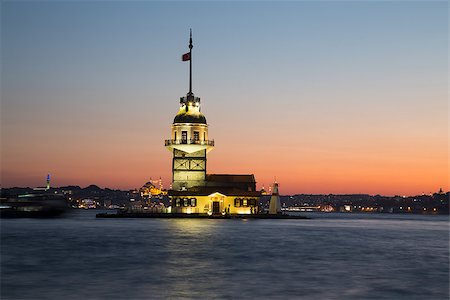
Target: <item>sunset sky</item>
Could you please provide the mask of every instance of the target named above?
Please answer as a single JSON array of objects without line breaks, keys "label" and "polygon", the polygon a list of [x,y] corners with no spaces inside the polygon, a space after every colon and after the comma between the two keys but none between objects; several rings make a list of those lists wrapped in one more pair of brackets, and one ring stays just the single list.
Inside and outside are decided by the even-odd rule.
[{"label": "sunset sky", "polygon": [[202,111],[208,120],[210,138],[215,140],[216,148],[208,154],[208,173],[254,173],[260,187],[264,184],[266,189],[276,176],[282,194],[309,193],[360,193],[394,195],[411,195],[434,192],[441,188],[448,191],[448,1],[332,1],[246,2],[62,1],[1,1],[1,187],[44,185],[46,174],[51,173],[53,186],[97,184],[102,187],[126,189],[138,188],[151,178],[162,178],[167,188],[171,180],[171,153],[164,148],[164,139],[170,139],[170,126],[179,106],[179,98],[188,92],[188,62],[181,62],[181,55],[188,51],[189,28],[193,29],[193,91],[202,101]]}]

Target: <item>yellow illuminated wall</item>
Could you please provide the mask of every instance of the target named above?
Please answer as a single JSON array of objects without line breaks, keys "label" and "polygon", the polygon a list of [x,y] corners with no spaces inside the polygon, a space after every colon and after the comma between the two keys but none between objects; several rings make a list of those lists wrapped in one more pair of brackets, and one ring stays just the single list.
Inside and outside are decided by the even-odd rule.
[{"label": "yellow illuminated wall", "polygon": [[207,141],[208,139],[208,129],[206,124],[195,124],[187,123],[185,124],[173,124],[172,127],[172,139],[175,140],[181,140],[182,138],[182,131],[187,131],[187,140],[194,140],[194,132],[199,132],[199,141]]},{"label": "yellow illuminated wall", "polygon": [[185,213],[214,214],[223,214],[227,213],[232,214],[247,214],[258,213],[259,197],[252,197],[235,195],[229,196],[218,193],[214,193],[207,196],[171,196],[172,212],[175,213]]}]

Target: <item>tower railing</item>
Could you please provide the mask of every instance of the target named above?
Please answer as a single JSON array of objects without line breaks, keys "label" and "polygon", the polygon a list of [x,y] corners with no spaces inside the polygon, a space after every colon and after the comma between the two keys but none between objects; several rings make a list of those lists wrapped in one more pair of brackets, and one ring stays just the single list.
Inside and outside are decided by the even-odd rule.
[{"label": "tower railing", "polygon": [[180,139],[174,140],[170,139],[172,140],[165,140],[165,146],[176,145],[182,145],[184,144],[189,145],[187,144],[199,145],[214,146],[214,140],[205,140],[187,139]]}]

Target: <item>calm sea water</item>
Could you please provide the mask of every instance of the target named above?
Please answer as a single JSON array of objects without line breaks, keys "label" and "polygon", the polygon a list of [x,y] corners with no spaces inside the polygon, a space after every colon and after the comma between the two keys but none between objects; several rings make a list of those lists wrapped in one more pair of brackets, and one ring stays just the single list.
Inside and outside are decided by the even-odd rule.
[{"label": "calm sea water", "polygon": [[95,211],[76,211],[66,218],[47,220],[29,219],[1,220],[1,299],[127,299],[182,298],[341,299],[449,299],[449,216],[362,214],[331,214],[309,213],[311,220],[259,220],[95,219]]}]

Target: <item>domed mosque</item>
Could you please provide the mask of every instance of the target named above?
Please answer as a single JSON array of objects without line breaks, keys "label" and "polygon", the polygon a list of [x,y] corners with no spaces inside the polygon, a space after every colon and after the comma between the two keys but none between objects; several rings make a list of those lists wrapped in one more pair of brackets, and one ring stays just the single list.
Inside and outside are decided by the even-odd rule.
[{"label": "domed mosque", "polygon": [[172,189],[168,193],[171,203],[171,213],[189,213],[216,215],[235,214],[253,214],[258,212],[261,192],[257,191],[255,178],[253,174],[240,175],[230,174],[206,174],[207,155],[214,147],[214,140],[209,139],[206,117],[201,112],[200,98],[194,96],[192,89],[192,31],[189,40],[189,52],[182,56],[182,61],[189,61],[189,91],[186,96],[180,98],[180,107],[171,127],[171,139],[165,141],[165,147],[173,153],[172,166]]}]

